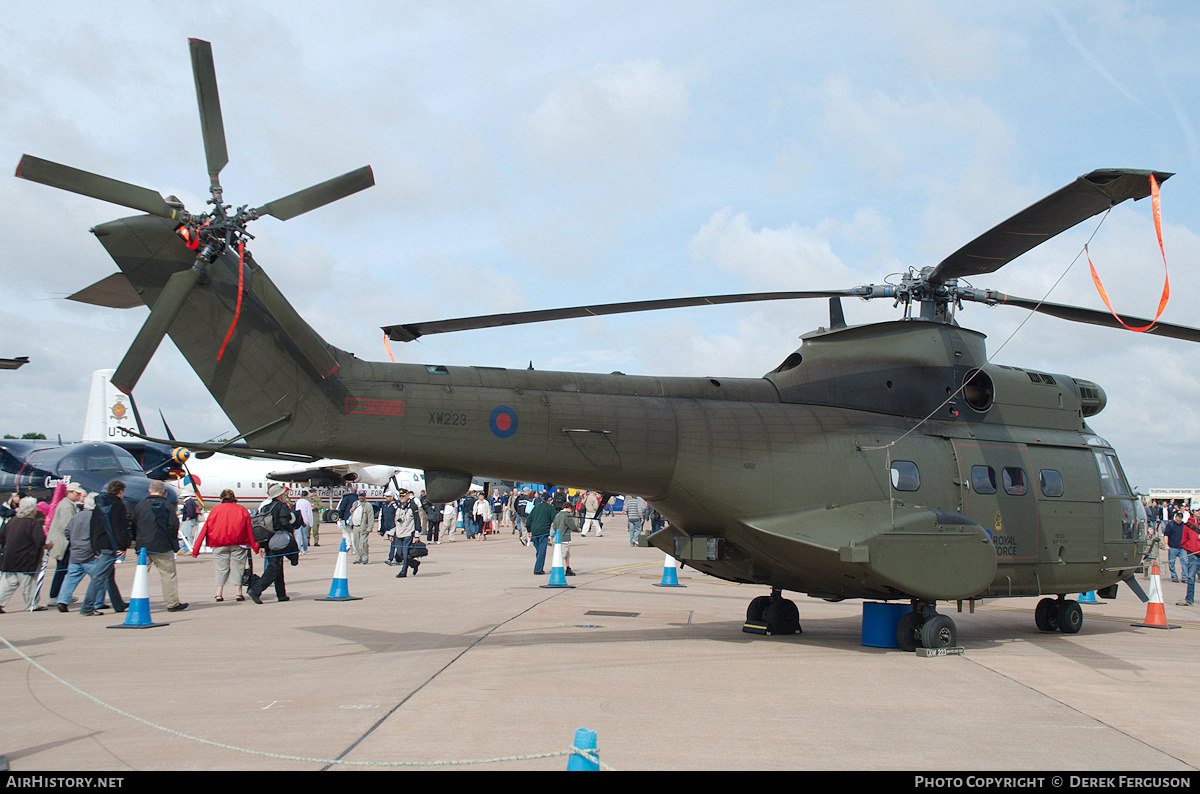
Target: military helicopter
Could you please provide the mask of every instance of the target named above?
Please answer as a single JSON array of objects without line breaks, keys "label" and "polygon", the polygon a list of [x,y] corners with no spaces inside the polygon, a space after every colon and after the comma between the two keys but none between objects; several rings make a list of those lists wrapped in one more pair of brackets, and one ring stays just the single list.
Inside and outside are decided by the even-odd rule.
[{"label": "military helicopter", "polygon": [[[802,346],[761,378],[660,377],[364,361],[328,343],[299,315],[248,251],[246,224],[267,213],[285,220],[373,185],[369,166],[256,209],[226,206],[217,177],[228,160],[210,44],[192,39],[190,45],[211,187],[210,212],[196,215],[154,191],[25,155],[16,176],[142,211],[92,229],[131,289],[152,311],[112,379],[120,390],[131,392],[162,337],[167,333],[245,439],[256,448],[424,469],[430,500],[448,502],[466,491],[475,476],[644,496],[670,523],[644,540],[697,570],[725,580],[770,587],[748,606],[745,630],[780,635],[800,632],[798,609],[785,590],[828,599],[874,599],[912,604],[896,631],[901,648],[947,648],[958,642],[955,622],[937,611],[938,601],[1017,596],[1041,596],[1034,619],[1042,631],[1079,632],[1083,611],[1067,594],[1094,591],[1110,598],[1144,561],[1143,516],[1111,446],[1086,424],[1107,402],[1101,386],[1080,378],[988,363],[983,335],[955,323],[953,312],[963,301],[1024,308],[1069,320],[1114,327],[1150,322],[969,287],[961,279],[994,272],[1038,244],[1117,203],[1150,195],[1171,174],[1125,169],[1094,170],[984,233],[939,263],[887,284],[818,291],[707,296],[578,307],[384,327],[387,338],[404,341],[432,333],[625,312],[764,300],[829,299],[830,325],[802,337]],[[846,325],[839,300],[848,297],[891,299],[904,308],[901,319],[860,326]],[[1158,322],[1149,333],[1200,342],[1199,330]]]}]

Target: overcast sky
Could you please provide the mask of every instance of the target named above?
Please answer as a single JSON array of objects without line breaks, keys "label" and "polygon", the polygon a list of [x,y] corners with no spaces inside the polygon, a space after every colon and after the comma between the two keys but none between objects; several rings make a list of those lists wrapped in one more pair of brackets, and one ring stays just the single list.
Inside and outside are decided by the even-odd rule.
[{"label": "overcast sky", "polygon": [[[27,153],[181,196],[192,210],[202,210],[207,183],[187,38],[212,41],[230,158],[220,178],[229,203],[256,205],[370,163],[377,187],[287,222],[266,218],[252,228],[256,258],[320,334],[363,358],[386,360],[380,325],[595,302],[746,291],[845,288],[936,263],[970,239],[1094,168],[1129,167],[1176,172],[1161,193],[1172,299],[1162,319],[1199,327],[1200,155],[1194,116],[1200,106],[1200,11],[1192,3],[1095,1],[976,4],[929,2],[446,2],[294,2],[122,3],[99,11],[93,2],[16,4],[0,16],[0,162],[11,168]],[[7,176],[0,183],[4,299],[0,302],[0,356],[30,355],[32,364],[0,376],[0,432],[79,439],[92,370],[116,366],[149,311],[100,309],[60,299],[117,269],[87,229],[129,211]],[[391,346],[399,361],[640,374],[760,377],[798,347],[800,335],[828,322],[825,301],[681,310],[442,336]],[[993,361],[1093,380],[1108,392],[1108,408],[1090,424],[1116,445],[1131,483],[1142,488],[1200,486],[1200,349],[1195,345],[1038,317],[1023,325]],[[1119,312],[1153,317],[1165,277],[1147,201],[1122,204],[1099,226],[1092,220],[972,284],[1026,297],[1048,299],[1104,309],[1079,252],[1085,240]],[[198,439],[230,435],[232,426],[168,339],[134,392],[144,417],[162,409],[177,436]],[[1020,310],[968,305],[958,321],[986,333],[993,353],[1026,319]],[[849,301],[844,308],[851,324],[894,318],[890,301]]]}]

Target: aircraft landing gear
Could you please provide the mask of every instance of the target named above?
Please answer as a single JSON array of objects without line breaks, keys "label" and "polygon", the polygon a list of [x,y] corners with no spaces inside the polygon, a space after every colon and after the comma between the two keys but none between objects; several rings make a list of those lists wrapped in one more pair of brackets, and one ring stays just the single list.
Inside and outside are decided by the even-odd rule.
[{"label": "aircraft landing gear", "polygon": [[1046,632],[1059,631],[1066,634],[1078,633],[1082,627],[1083,617],[1082,610],[1077,601],[1064,599],[1061,595],[1057,598],[1042,598],[1035,609],[1035,622],[1039,630]]},{"label": "aircraft landing gear", "polygon": [[760,596],[753,599],[747,609],[746,621],[743,626],[743,632],[770,635],[786,635],[803,633],[800,624],[798,608],[795,603],[782,597],[780,589],[773,589],[770,596]]},{"label": "aircraft landing gear", "polygon": [[897,627],[897,641],[901,650],[912,652],[921,647],[931,649],[948,648],[957,646],[957,629],[953,620],[947,616],[936,613],[936,603],[913,601],[913,610],[902,617]]}]

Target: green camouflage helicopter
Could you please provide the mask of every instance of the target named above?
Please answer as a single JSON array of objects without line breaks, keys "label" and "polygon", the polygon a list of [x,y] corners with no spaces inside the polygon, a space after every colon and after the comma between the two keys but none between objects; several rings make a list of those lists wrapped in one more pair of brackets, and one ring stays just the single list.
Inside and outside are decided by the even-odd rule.
[{"label": "green camouflage helicopter", "polygon": [[[374,185],[367,166],[255,209],[226,206],[217,177],[228,160],[210,44],[192,39],[190,44],[212,194],[210,211],[196,215],[157,192],[25,155],[16,176],[142,211],[92,229],[121,271],[76,297],[114,306],[143,302],[152,311],[111,381],[128,393],[167,333],[252,448],[424,469],[429,498],[438,503],[464,494],[474,477],[546,483],[645,497],[670,523],[643,540],[690,566],[724,580],[768,586],[771,592],[750,601],[745,630],[781,635],[800,632],[799,612],[784,590],[834,600],[850,598],[911,602],[896,632],[901,648],[948,648],[958,643],[955,622],[937,611],[937,601],[1039,595],[1035,621],[1043,631],[1079,632],[1083,612],[1067,594],[1094,591],[1110,597],[1143,564],[1145,517],[1111,448],[1086,422],[1105,407],[1105,391],[1086,379],[987,363],[983,335],[955,324],[951,311],[965,301],[1021,307],[1068,320],[1114,327],[1150,321],[1009,296],[960,284],[962,278],[991,272],[1057,234],[1123,201],[1143,198],[1171,174],[1123,169],[1094,170],[987,232],[937,264],[889,284],[820,291],[723,295],[579,307],[385,327],[388,339],[407,341],[432,333],[665,308],[754,301],[823,298],[830,301],[830,326],[805,335],[801,347],[761,378],[655,377],[364,361],[329,344],[298,314],[246,248],[248,223],[264,214],[286,220]],[[888,298],[904,306],[901,320],[847,327],[839,305],[842,297]],[[1149,332],[1199,342],[1199,330],[1158,322]]]}]

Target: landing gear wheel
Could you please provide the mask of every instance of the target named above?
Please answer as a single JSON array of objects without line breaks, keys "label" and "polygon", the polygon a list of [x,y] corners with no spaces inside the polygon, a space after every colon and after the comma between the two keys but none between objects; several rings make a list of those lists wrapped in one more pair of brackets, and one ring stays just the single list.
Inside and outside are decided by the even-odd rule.
[{"label": "landing gear wheel", "polygon": [[772,600],[770,596],[765,595],[754,598],[750,603],[747,609],[746,618],[746,623],[756,623],[763,622],[768,608]]},{"label": "landing gear wheel", "polygon": [[922,644],[927,649],[949,648],[957,646],[957,631],[954,621],[947,616],[938,614],[931,617],[920,628]]},{"label": "landing gear wheel", "polygon": [[1059,631],[1065,634],[1074,634],[1080,631],[1083,621],[1083,612],[1077,601],[1071,600],[1063,600],[1056,603],[1056,620]]},{"label": "landing gear wheel", "polygon": [[919,612],[911,611],[903,615],[897,627],[897,641],[900,649],[907,652],[912,652],[921,646],[921,632],[922,618]]},{"label": "landing gear wheel", "polygon": [[765,611],[765,617],[768,627],[768,633],[775,635],[801,634],[801,629],[798,608],[794,602],[781,598],[771,600]]},{"label": "landing gear wheel", "polygon": [[1058,630],[1058,600],[1051,598],[1044,598],[1038,602],[1035,612],[1035,622],[1038,629],[1044,632],[1053,632]]}]

